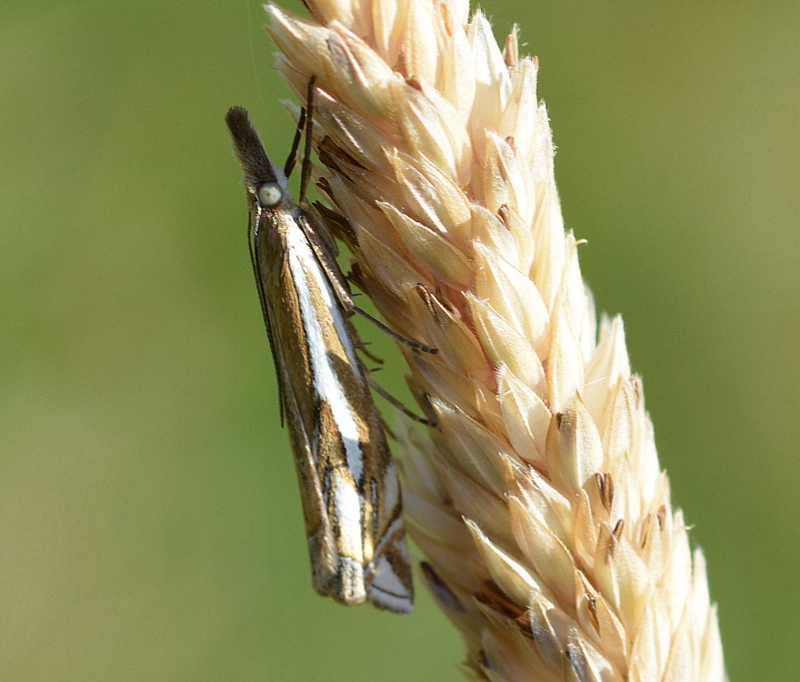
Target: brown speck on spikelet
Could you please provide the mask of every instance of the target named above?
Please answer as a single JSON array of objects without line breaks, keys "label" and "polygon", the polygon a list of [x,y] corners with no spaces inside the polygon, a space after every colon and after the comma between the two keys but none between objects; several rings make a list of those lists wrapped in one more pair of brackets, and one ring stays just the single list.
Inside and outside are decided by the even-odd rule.
[{"label": "brown speck on spikelet", "polygon": [[594,302],[580,275],[577,239],[564,229],[553,173],[553,147],[546,110],[536,97],[537,60],[519,56],[516,27],[499,50],[487,19],[462,0],[307,0],[312,19],[302,19],[270,4],[271,33],[281,52],[276,66],[301,101],[310,77],[316,76],[316,142],[325,173],[320,185],[335,207],[326,216],[356,256],[353,281],[369,295],[389,325],[407,337],[439,349],[435,356],[402,347],[411,372],[411,391],[438,426],[425,437],[409,424],[401,424],[405,508],[412,538],[425,558],[420,573],[439,605],[463,636],[466,648],[465,676],[477,680],[722,681],[725,674],[715,606],[710,603],[702,552],[691,552],[681,511],[671,507],[668,477],[660,470],[640,380],[631,374],[621,318],[602,318],[598,331]]}]

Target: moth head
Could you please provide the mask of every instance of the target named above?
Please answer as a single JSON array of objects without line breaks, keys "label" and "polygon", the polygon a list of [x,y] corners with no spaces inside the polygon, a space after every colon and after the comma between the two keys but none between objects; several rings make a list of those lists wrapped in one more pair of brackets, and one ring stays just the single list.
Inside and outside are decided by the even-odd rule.
[{"label": "moth head", "polygon": [[262,208],[275,208],[288,196],[286,176],[282,168],[273,162],[267,155],[257,131],[250,122],[247,112],[240,107],[232,107],[226,116],[226,120],[232,139],[234,151],[243,168],[245,184],[250,194]]},{"label": "moth head", "polygon": [[268,181],[262,183],[257,187],[256,194],[257,200],[261,207],[266,208],[273,208],[282,202],[285,196],[284,189],[279,182]]}]

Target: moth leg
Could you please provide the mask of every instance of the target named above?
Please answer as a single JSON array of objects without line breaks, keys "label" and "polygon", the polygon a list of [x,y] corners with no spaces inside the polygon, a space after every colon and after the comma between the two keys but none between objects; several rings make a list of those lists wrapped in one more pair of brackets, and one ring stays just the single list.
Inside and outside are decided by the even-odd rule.
[{"label": "moth leg", "polygon": [[305,108],[301,108],[300,115],[290,151],[284,166],[284,176],[288,179],[292,172],[296,163],[297,153],[305,124],[307,113]]},{"label": "moth leg", "polygon": [[376,382],[367,373],[367,382],[373,390],[380,395],[392,405],[398,409],[415,422],[435,428],[438,426],[436,422],[423,417],[421,417],[408,408],[399,400],[393,396]]},{"label": "moth leg", "polygon": [[439,350],[406,338],[396,332],[362,309],[353,304],[352,310],[371,322],[381,330],[396,340],[412,348],[432,354],[438,354]]},{"label": "moth leg", "polygon": [[[379,365],[384,365],[384,360],[368,350],[368,346],[371,345],[369,342],[362,342],[358,341],[354,343],[354,347],[362,352],[363,355],[371,361]],[[370,371],[376,371],[375,369]]]},{"label": "moth leg", "polygon": [[306,104],[307,115],[305,121],[305,147],[301,175],[300,204],[304,201],[311,174],[311,163],[313,118],[313,99],[316,76],[312,75],[308,82]]},{"label": "moth leg", "polygon": [[306,107],[301,108],[301,111],[291,148],[284,167],[284,174],[288,179],[295,166],[301,139],[305,131],[306,138],[301,175],[301,185],[300,200],[304,200],[310,174],[311,132],[313,125],[313,90],[316,76],[311,76],[308,85]]}]

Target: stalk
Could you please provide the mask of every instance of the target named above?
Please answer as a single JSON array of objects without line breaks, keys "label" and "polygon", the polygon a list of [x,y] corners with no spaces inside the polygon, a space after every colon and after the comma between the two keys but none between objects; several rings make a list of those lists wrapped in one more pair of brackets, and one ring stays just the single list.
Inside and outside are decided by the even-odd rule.
[{"label": "stalk", "polygon": [[311,19],[302,19],[270,4],[270,32],[279,48],[277,68],[302,102],[310,76],[316,75],[316,147],[325,169],[319,181],[340,217],[328,216],[355,256],[353,279],[370,297],[388,325],[406,337],[440,349],[436,356],[400,346],[410,369],[409,384],[422,409],[437,425],[424,436],[405,421],[400,426],[405,509],[411,536],[424,557],[421,573],[437,603],[463,636],[467,653],[463,673],[475,680],[721,681],[726,679],[715,605],[710,604],[703,552],[691,550],[682,511],[671,506],[668,476],[660,468],[640,378],[631,373],[621,317],[597,319],[593,299],[581,276],[576,237],[564,229],[553,171],[553,146],[547,111],[536,95],[537,60],[519,56],[516,31],[498,48],[486,17],[461,0],[308,0]]}]

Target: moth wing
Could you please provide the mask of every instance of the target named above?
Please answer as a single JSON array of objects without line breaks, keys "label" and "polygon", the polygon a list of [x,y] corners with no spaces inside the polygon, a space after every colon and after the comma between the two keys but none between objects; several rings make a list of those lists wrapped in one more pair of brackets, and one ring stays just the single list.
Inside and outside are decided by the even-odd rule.
[{"label": "moth wing", "polygon": [[372,531],[374,546],[371,559],[366,569],[367,579],[367,596],[370,602],[377,607],[399,613],[410,613],[413,609],[414,594],[409,552],[406,544],[400,485],[396,465],[386,442],[378,410],[373,406],[371,436],[373,463],[371,467],[370,477],[380,489],[380,495],[370,495],[372,502],[373,527]]},{"label": "moth wing", "polygon": [[265,216],[259,217],[257,213],[251,209],[248,236],[250,255],[258,292],[260,304],[269,342],[270,351],[276,376],[278,377],[278,386],[280,410],[281,426],[285,424],[285,403],[283,383],[281,376],[282,359],[278,355],[279,348],[275,340],[275,334],[273,330],[272,316],[269,309],[269,301],[265,291],[265,278],[261,260],[261,251],[259,240],[263,229],[269,230],[269,225],[261,225],[260,222],[266,222]]},{"label": "moth wing", "polygon": [[[315,591],[348,605],[368,600],[376,606],[398,612],[412,611],[413,588],[401,512],[399,484],[378,413],[363,376],[365,369],[355,354],[349,334],[350,325],[328,273],[300,212],[294,216],[261,216],[270,223],[256,229],[254,265],[278,379],[284,423],[288,426],[300,487]],[[310,347],[324,347],[335,381],[327,390],[341,391],[340,398],[363,407],[352,414],[358,438],[352,433],[344,439],[330,402],[318,396]],[[299,229],[308,237],[306,268],[313,260],[323,272],[316,276],[300,276],[290,268],[290,259],[299,257],[287,248],[286,231]],[[303,319],[301,297],[322,303],[314,326]],[[349,447],[359,449],[364,472],[357,481],[345,455]]]},{"label": "moth wing", "polygon": [[[323,595],[328,595],[336,581],[336,549],[322,485],[315,460],[313,443],[315,439],[314,397],[307,377],[310,370],[300,350],[305,344],[302,322],[295,314],[298,309],[297,295],[285,256],[286,251],[281,232],[270,223],[257,228],[253,242],[253,264],[277,377],[282,421],[288,428],[299,484],[312,570],[312,580],[315,591]],[[262,220],[270,220],[267,216],[262,216]]]},{"label": "moth wing", "polygon": [[[356,566],[340,530],[334,529],[334,538],[339,540],[343,593],[361,594],[365,590],[367,599],[377,607],[401,613],[413,611],[413,583],[403,521],[400,487],[395,464],[385,438],[383,423],[371,395],[366,378],[366,369],[354,352],[351,339],[357,338],[357,333],[347,316],[354,307],[347,284],[334,258],[334,252],[321,237],[330,235],[313,208],[304,209],[298,221],[327,280],[330,292],[338,302],[344,327],[340,332],[343,345],[350,345],[353,356],[351,371],[344,374],[352,379],[347,393],[360,396],[357,403],[363,406],[358,416],[362,429],[369,434],[360,444],[364,469],[360,504],[367,506],[362,520],[363,551],[371,553],[369,558],[363,557],[359,565],[362,576],[355,576]],[[323,422],[326,415],[320,414],[318,419]],[[376,487],[381,489],[380,495],[375,493]],[[346,603],[357,603],[354,598]],[[329,485],[326,494],[331,495]]]},{"label": "moth wing", "polygon": [[322,595],[335,594],[336,589],[338,556],[330,517],[327,511],[326,498],[313,455],[312,443],[309,437],[307,423],[303,417],[293,383],[284,374],[285,370],[279,374],[280,382],[284,387],[282,391],[285,422],[288,428],[299,485],[312,572],[312,581],[315,591]]},{"label": "moth wing", "polygon": [[332,290],[344,312],[350,314],[354,307],[349,288],[336,260],[338,249],[328,230],[312,205],[305,201],[301,205],[303,211],[298,221],[310,245],[320,266],[324,272]]}]

